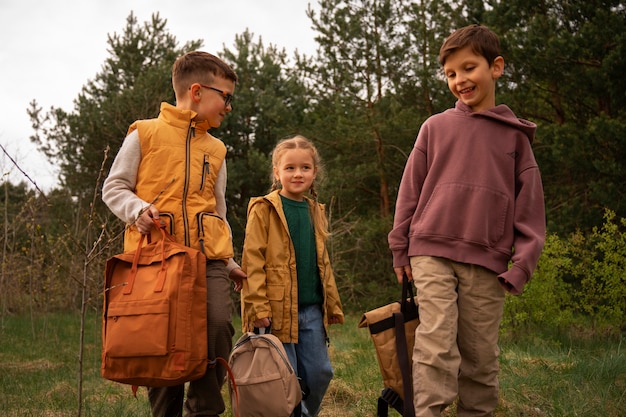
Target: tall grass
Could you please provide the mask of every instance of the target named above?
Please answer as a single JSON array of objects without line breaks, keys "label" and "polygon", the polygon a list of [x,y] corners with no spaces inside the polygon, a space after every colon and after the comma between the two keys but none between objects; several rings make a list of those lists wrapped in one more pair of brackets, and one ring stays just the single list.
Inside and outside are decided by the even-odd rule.
[{"label": "tall grass", "polygon": [[[32,320],[28,317],[5,316],[4,325],[0,334],[0,415],[4,417],[63,417],[76,416],[78,412],[78,363],[80,320],[80,313],[73,314],[51,314]],[[92,417],[150,417],[146,393],[140,390],[137,400],[133,397],[129,387],[103,380],[99,375],[100,361],[100,317],[90,313],[86,321],[84,353],[83,386],[84,397],[82,415]]]},{"label": "tall grass", "polygon": [[505,415],[528,416],[609,416],[615,417],[626,416],[626,355],[624,351],[623,340],[613,342],[593,341],[580,339],[548,342],[541,340],[506,345],[501,358],[501,377]]},{"label": "tall grass", "polygon": [[[535,339],[528,337],[520,342],[503,341],[501,348],[501,397],[496,416],[539,417],[603,416],[614,417],[626,416],[626,357],[622,340]],[[57,313],[32,319],[28,316],[6,316],[0,334],[0,417],[65,417],[77,416],[79,314]],[[382,385],[373,347],[367,331],[356,326],[359,317],[349,316],[344,326],[332,326],[330,353],[336,373],[326,397],[321,417],[356,417],[375,416],[376,402]],[[86,320],[82,417],[150,417],[146,390],[140,389],[135,399],[129,387],[100,378],[100,316],[91,312]],[[446,416],[456,416],[452,406]],[[223,416],[233,417],[228,409]],[[392,410],[389,415],[398,415]]]}]

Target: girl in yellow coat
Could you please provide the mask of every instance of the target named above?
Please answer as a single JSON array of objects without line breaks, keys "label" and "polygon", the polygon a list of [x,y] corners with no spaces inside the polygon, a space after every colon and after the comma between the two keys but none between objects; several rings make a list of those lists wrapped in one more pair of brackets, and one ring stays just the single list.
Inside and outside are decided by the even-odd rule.
[{"label": "girl in yellow coat", "polygon": [[[302,404],[302,416],[314,417],[318,414],[324,396],[333,374],[327,348],[329,324],[344,323],[342,308],[327,249],[328,225],[323,205],[317,202],[314,184],[320,170],[319,156],[313,144],[301,135],[280,142],[274,150],[272,160],[274,181],[271,194],[251,199],[249,206],[242,262],[242,267],[247,274],[241,294],[243,331],[251,331],[255,328],[267,328],[283,342],[291,364],[311,391]],[[313,200],[304,196],[308,192],[312,194]]]}]

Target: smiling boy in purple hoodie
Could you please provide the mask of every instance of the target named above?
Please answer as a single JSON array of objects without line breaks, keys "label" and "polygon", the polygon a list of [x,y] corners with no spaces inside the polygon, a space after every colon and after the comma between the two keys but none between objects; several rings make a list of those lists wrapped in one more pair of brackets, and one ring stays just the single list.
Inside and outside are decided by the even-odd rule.
[{"label": "smiling boy in purple hoodie", "polygon": [[496,80],[503,74],[504,64],[497,35],[484,26],[472,25],[455,31],[443,43],[438,57],[450,90],[458,100],[454,108],[430,117],[422,126],[407,162],[398,193],[393,228],[388,237],[395,272],[400,283],[404,272],[416,285],[420,314],[413,354],[413,380],[416,417],[437,417],[458,395],[457,416],[492,416],[498,402],[498,333],[503,311],[505,291],[519,295],[535,269],[545,241],[545,215],[542,182],[531,146],[537,125],[517,117],[506,105],[495,105]]}]

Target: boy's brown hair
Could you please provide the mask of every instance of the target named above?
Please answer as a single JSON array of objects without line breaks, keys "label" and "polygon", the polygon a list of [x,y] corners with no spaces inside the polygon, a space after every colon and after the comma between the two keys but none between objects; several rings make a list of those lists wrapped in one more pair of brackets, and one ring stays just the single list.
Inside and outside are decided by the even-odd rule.
[{"label": "boy's brown hair", "polygon": [[215,76],[231,80],[235,83],[238,81],[238,77],[232,68],[219,58],[209,53],[201,51],[193,51],[185,54],[176,59],[172,67],[172,83],[176,96],[182,96],[187,89],[194,83],[198,82],[206,84],[211,84]]},{"label": "boy's brown hair", "polygon": [[500,42],[498,36],[487,27],[475,24],[461,28],[453,32],[444,42],[440,49],[438,60],[440,65],[444,65],[448,57],[454,52],[465,47],[470,46],[473,52],[486,58],[487,62],[491,66],[495,59],[501,55],[500,48]]}]

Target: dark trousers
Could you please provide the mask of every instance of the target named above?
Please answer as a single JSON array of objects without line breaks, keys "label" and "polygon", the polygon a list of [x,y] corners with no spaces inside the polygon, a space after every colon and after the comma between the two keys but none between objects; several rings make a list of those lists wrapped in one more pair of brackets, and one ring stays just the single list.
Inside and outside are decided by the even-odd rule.
[{"label": "dark trousers", "polygon": [[[205,375],[200,379],[189,382],[186,401],[184,401],[185,385],[180,385],[171,387],[149,388],[148,393],[153,417],[181,417],[183,413],[183,405],[186,417],[201,417],[216,416],[224,412],[225,406],[221,393],[222,387],[225,381],[226,371],[221,364],[214,366],[209,366]],[[221,356],[227,361],[232,347],[232,339],[234,335],[234,329],[232,325],[232,315],[233,307],[231,299],[232,284],[226,272],[225,263],[221,261],[207,261],[207,313],[208,353],[209,361]]]}]

